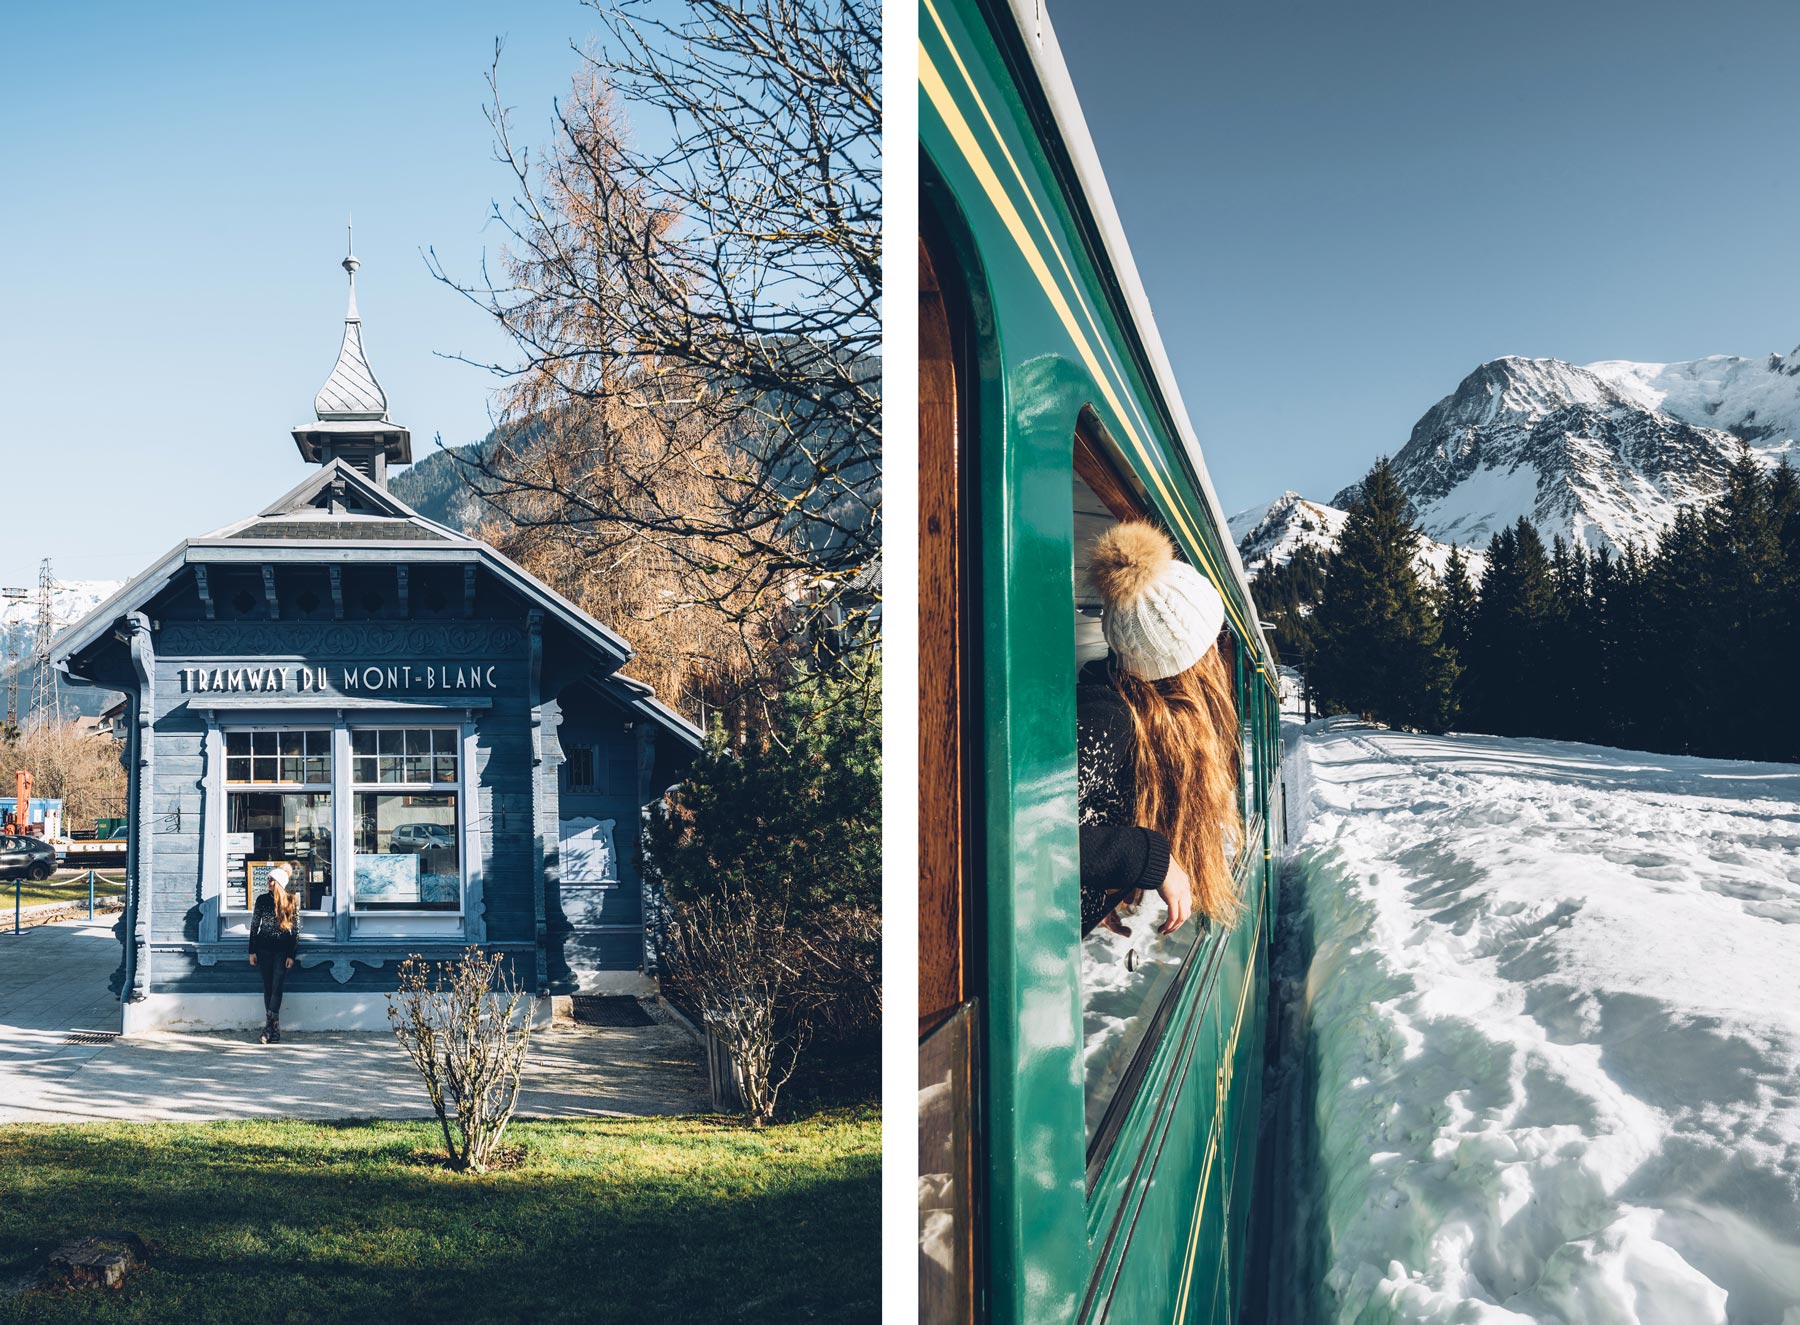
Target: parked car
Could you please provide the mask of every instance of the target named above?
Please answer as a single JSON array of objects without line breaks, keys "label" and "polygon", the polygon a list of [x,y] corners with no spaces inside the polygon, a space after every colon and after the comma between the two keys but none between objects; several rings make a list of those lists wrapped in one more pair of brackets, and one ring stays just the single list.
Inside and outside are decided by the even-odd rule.
[{"label": "parked car", "polygon": [[390,836],[389,850],[393,853],[420,852],[450,848],[454,844],[448,827],[438,823],[421,822],[399,825]]},{"label": "parked car", "polygon": [[41,881],[51,876],[56,867],[56,853],[49,844],[37,838],[11,835],[0,836],[0,879],[22,878]]}]

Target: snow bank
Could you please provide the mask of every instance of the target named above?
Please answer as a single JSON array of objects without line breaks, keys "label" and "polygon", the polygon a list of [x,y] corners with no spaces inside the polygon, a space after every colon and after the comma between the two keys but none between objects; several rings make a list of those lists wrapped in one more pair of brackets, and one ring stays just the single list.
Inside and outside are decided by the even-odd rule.
[{"label": "snow bank", "polygon": [[1800,767],[1670,758],[1553,742],[1407,736],[1333,720],[1308,727],[1289,760],[1288,798],[1297,842],[1284,887],[1312,960],[1297,968],[1302,1031],[1288,1036],[1286,1079],[1310,1083],[1287,1118],[1289,1239],[1283,1321],[1523,1322],[1800,1325]]}]

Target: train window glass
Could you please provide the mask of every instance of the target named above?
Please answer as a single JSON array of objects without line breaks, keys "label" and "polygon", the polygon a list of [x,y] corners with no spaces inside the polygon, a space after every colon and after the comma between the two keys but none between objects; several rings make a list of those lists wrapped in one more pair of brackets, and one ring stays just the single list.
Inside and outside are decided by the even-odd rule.
[{"label": "train window glass", "polygon": [[[1120,908],[1117,928],[1096,927],[1081,943],[1084,1032],[1084,1063],[1087,1135],[1092,1150],[1113,1102],[1127,1103],[1133,1066],[1144,1043],[1160,1031],[1159,1014],[1182,971],[1204,937],[1204,930],[1192,922],[1170,936],[1157,933],[1167,913],[1161,899],[1152,891],[1133,909]],[[1099,621],[1100,606],[1088,581],[1087,556],[1095,538],[1120,519],[1142,513],[1126,504],[1123,486],[1104,494],[1088,481],[1096,458],[1092,450],[1084,457],[1078,448],[1073,492],[1075,549],[1074,579],[1077,617],[1076,664],[1082,683],[1104,682],[1104,672],[1089,665],[1107,656]]]}]

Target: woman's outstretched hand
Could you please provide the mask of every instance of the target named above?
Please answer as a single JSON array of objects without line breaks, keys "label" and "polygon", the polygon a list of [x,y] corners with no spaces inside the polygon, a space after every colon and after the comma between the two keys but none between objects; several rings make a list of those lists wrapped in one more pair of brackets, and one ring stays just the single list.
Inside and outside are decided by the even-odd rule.
[{"label": "woman's outstretched hand", "polygon": [[1190,877],[1177,860],[1171,856],[1165,878],[1157,891],[1167,907],[1168,914],[1163,924],[1159,928],[1159,933],[1170,934],[1181,928],[1192,914],[1192,885]]}]

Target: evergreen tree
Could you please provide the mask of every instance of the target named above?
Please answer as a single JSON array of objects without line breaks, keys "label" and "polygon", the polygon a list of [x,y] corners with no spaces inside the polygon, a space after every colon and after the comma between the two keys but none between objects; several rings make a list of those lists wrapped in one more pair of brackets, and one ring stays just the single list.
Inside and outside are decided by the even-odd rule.
[{"label": "evergreen tree", "polygon": [[1506,735],[1550,735],[1553,731],[1545,712],[1546,671],[1557,663],[1546,651],[1546,624],[1552,592],[1550,563],[1535,527],[1522,516],[1516,524],[1496,534],[1490,544],[1487,569],[1479,592],[1470,646],[1472,676],[1469,688],[1475,725],[1481,730]]},{"label": "evergreen tree", "polygon": [[1708,684],[1708,650],[1702,640],[1710,582],[1707,536],[1700,514],[1692,508],[1682,508],[1647,562],[1642,599],[1644,630],[1633,661],[1640,674],[1638,694],[1642,748],[1679,753],[1694,753],[1705,743],[1706,734],[1715,717],[1717,697]]},{"label": "evergreen tree", "polygon": [[[1784,458],[1769,480],[1769,501],[1778,530],[1781,565],[1778,581],[1770,586],[1769,628],[1766,639],[1767,655],[1757,661],[1758,675],[1774,677],[1789,674],[1800,657],[1800,478]],[[1766,728],[1774,759],[1800,760],[1800,710],[1790,703],[1779,703],[1765,713]]]},{"label": "evergreen tree", "polygon": [[1323,586],[1323,595],[1313,621],[1314,652],[1310,680],[1324,710],[1363,713],[1394,725],[1442,730],[1450,719],[1456,664],[1443,642],[1430,590],[1421,582],[1412,561],[1421,536],[1411,523],[1408,503],[1385,456],[1370,471],[1352,505]]},{"label": "evergreen tree", "polygon": [[780,697],[769,733],[740,744],[717,723],[684,781],[668,793],[663,812],[650,814],[644,831],[645,879],[676,901],[695,901],[731,886],[748,890],[792,921],[843,903],[879,909],[881,880],[879,666],[864,662],[850,675],[833,676],[806,669]]},{"label": "evergreen tree", "polygon": [[1453,547],[1446,562],[1440,600],[1441,639],[1458,666],[1458,675],[1453,694],[1452,721],[1459,721],[1467,701],[1467,671],[1477,603],[1477,592],[1469,575],[1467,559],[1461,547]]},{"label": "evergreen tree", "polygon": [[1723,492],[1701,518],[1706,547],[1707,598],[1702,606],[1705,622],[1700,641],[1703,671],[1718,693],[1700,749],[1769,759],[1774,754],[1763,715],[1723,680],[1746,671],[1761,675],[1763,661],[1772,659],[1780,592],[1786,581],[1781,522],[1773,503],[1769,480],[1753,453],[1744,446],[1729,469]]},{"label": "evergreen tree", "polygon": [[1309,546],[1302,545],[1284,564],[1263,566],[1250,585],[1259,618],[1272,626],[1271,642],[1280,660],[1304,666],[1311,649],[1313,628],[1311,615],[1322,594],[1328,556]]}]

